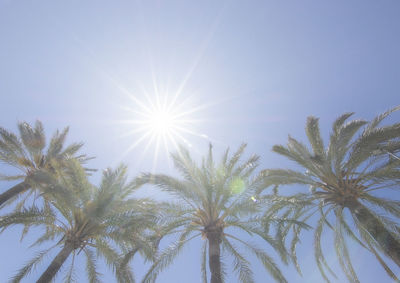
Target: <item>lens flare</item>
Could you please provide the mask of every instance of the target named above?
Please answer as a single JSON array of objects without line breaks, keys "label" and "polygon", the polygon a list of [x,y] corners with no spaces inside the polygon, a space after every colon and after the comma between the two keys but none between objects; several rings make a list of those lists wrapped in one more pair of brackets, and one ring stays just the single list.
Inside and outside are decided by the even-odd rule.
[{"label": "lens flare", "polygon": [[121,122],[127,123],[131,125],[132,130],[124,134],[124,136],[135,137],[135,142],[122,154],[125,155],[143,143],[145,148],[140,152],[143,156],[151,147],[154,154],[154,164],[157,161],[158,155],[161,150],[168,156],[171,148],[177,150],[179,143],[189,147],[193,145],[188,141],[194,136],[201,139],[208,139],[208,136],[202,133],[197,133],[195,128],[201,120],[195,118],[196,113],[203,109],[205,106],[193,106],[194,102],[190,103],[189,98],[185,99],[178,99],[178,95],[150,95],[146,93],[141,97],[145,99],[139,99],[132,95],[128,96],[133,100],[133,105],[128,107],[122,107],[130,113],[129,115],[133,118]]},{"label": "lens flare", "polygon": [[245,183],[240,177],[236,177],[231,181],[230,186],[231,192],[234,194],[238,194],[242,193],[245,189]]},{"label": "lens flare", "polygon": [[163,134],[163,135],[171,132],[176,122],[173,114],[165,111],[153,111],[155,112],[151,113],[151,117],[149,120],[149,125],[152,131],[156,134]]}]

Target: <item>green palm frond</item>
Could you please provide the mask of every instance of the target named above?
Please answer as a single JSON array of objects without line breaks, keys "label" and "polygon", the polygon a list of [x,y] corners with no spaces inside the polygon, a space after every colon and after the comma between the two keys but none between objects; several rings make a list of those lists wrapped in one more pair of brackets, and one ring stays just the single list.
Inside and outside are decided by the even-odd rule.
[{"label": "green palm frond", "polygon": [[[45,203],[43,208],[33,207],[2,216],[0,220],[0,227],[6,227],[15,224],[24,224],[28,227],[41,224],[46,230],[32,245],[38,245],[47,241],[59,240],[56,246],[63,247],[59,254],[65,253],[67,259],[71,253],[73,257],[81,255],[82,250],[86,257],[86,271],[90,282],[100,282],[101,274],[97,271],[96,262],[98,257],[104,258],[107,265],[115,274],[119,282],[133,282],[133,274],[127,265],[132,257],[125,258],[125,263],[121,264],[121,253],[134,248],[151,259],[155,251],[154,245],[150,238],[154,225],[159,222],[159,216],[153,212],[157,206],[155,202],[148,199],[127,198],[131,191],[139,185],[133,181],[127,182],[126,174],[127,174],[126,166],[122,165],[114,170],[110,169],[104,172],[100,187],[96,187],[89,183],[87,174],[78,161],[72,161],[67,163],[66,174],[61,178],[44,187],[43,192],[51,200],[50,204]],[[73,269],[70,269],[65,278],[66,282],[73,281]]]},{"label": "green palm frond", "polygon": [[72,257],[72,261],[70,265],[69,269],[64,279],[64,281],[65,283],[69,283],[76,282],[76,280],[74,270],[74,266],[76,253],[73,253]]},{"label": "green palm frond", "polygon": [[368,195],[364,198],[370,203],[383,209],[396,217],[400,218],[400,201],[384,198],[376,197],[372,195]]},{"label": "green palm frond", "polygon": [[237,250],[237,248],[224,237],[223,236],[222,242],[222,246],[227,250],[229,254],[231,254],[234,260],[234,264],[233,266],[235,271],[238,272],[238,277],[240,281],[241,282],[245,283],[249,283],[254,282],[253,275],[253,274],[250,268],[250,264]]},{"label": "green palm frond", "polygon": [[313,150],[314,154],[314,156],[318,156],[322,158],[325,158],[325,151],[323,141],[321,137],[319,126],[318,118],[310,116],[307,120],[306,127],[306,133]]},{"label": "green palm frond", "polygon": [[317,265],[322,276],[325,280],[326,282],[330,282],[325,272],[325,269],[332,275],[335,277],[337,276],[335,274],[329,266],[322,251],[321,242],[322,233],[326,223],[327,223],[326,216],[332,208],[333,207],[329,208],[324,212],[321,215],[314,232],[314,254],[316,261]]},{"label": "green palm frond", "polygon": [[342,217],[342,209],[336,207],[335,214],[337,218],[334,235],[335,247],[338,257],[339,262],[346,275],[350,282],[358,283],[360,282],[355,272],[349,255],[347,246],[344,238],[343,231],[343,226],[342,222],[344,221]]},{"label": "green palm frond", "polygon": [[266,252],[254,245],[248,242],[246,242],[232,235],[226,235],[226,236],[235,240],[241,243],[260,260],[263,265],[269,272],[272,277],[278,282],[284,282],[286,283],[287,281],[280,270],[278,266],[272,258]]},{"label": "green palm frond", "polygon": [[134,283],[135,281],[131,267],[129,266],[129,262],[133,259],[134,255],[138,252],[139,248],[135,248],[128,250],[121,258],[118,264],[119,266],[116,271],[117,279],[120,282],[130,282]]},{"label": "green palm frond", "polygon": [[43,260],[48,253],[53,247],[50,248],[42,251],[38,253],[20,269],[18,271],[16,275],[12,277],[11,282],[16,283],[18,283],[25,277],[34,270],[37,265]]},{"label": "green palm frond", "polygon": [[265,178],[266,185],[278,184],[282,185],[289,184],[295,184],[314,185],[318,185],[318,183],[314,181],[311,177],[311,176],[303,174],[303,173],[292,170],[280,169],[268,169],[263,171]]},{"label": "green palm frond", "polygon": [[378,261],[384,268],[386,272],[394,281],[394,282],[399,283],[400,281],[400,280],[396,275],[385,262],[375,249],[370,245],[369,244],[369,248],[371,251],[375,256]]},{"label": "green palm frond", "polygon": [[176,242],[170,245],[160,253],[154,263],[144,277],[141,283],[154,283],[159,273],[164,269],[171,264],[175,258],[183,248],[185,243],[199,236],[201,234],[196,234],[193,236],[189,237],[192,231],[184,231]]},{"label": "green palm frond", "polygon": [[32,207],[30,208],[26,208],[21,211],[18,211],[7,214],[0,217],[0,228],[5,228],[14,225],[22,224],[32,226],[52,223],[53,219],[53,215],[47,211],[36,207]]},{"label": "green palm frond", "polygon": [[[85,155],[79,155],[78,152],[82,147],[83,143],[73,143],[69,146],[65,146],[66,137],[68,132],[68,127],[61,132],[57,131],[50,140],[49,144],[46,151],[46,138],[43,125],[40,121],[36,121],[35,125],[32,126],[26,122],[22,122],[18,123],[18,136],[0,127],[0,161],[10,166],[17,168],[21,172],[13,176],[1,176],[1,180],[22,180],[23,189],[21,186],[18,190],[15,186],[0,194],[0,205],[8,204],[12,203],[12,200],[18,195],[26,194],[27,191],[38,191],[42,193],[42,189],[52,184],[47,182],[51,179],[59,179],[69,172],[68,164],[71,160],[75,160],[82,164],[86,162],[87,158]],[[46,194],[39,194],[47,202]],[[52,178],[42,178],[47,174]]]},{"label": "green palm frond", "polygon": [[359,166],[370,157],[374,150],[379,149],[379,145],[388,141],[392,139],[400,137],[400,123],[392,125],[373,129],[364,133],[357,139],[352,147],[348,160],[345,165],[348,170],[353,170]]},{"label": "green palm frond", "polygon": [[198,189],[191,189],[194,188],[192,184],[186,181],[181,181],[169,176],[161,174],[153,175],[155,174],[142,174],[140,177],[142,181],[147,183],[154,184],[166,191],[170,193],[175,194],[185,199],[190,200],[192,199],[200,201],[205,201],[206,197],[202,191]]},{"label": "green palm frond", "polygon": [[381,114],[377,116],[370,122],[368,126],[365,130],[364,133],[368,132],[374,129],[387,117],[392,113],[396,111],[400,110],[400,105],[398,106],[397,106],[388,110]]},{"label": "green palm frond", "polygon": [[330,143],[328,149],[328,156],[331,158],[327,161],[334,161],[334,169],[336,174],[340,174],[344,159],[349,148],[349,142],[353,139],[355,135],[360,129],[362,127],[368,123],[363,120],[354,120],[349,122],[344,125],[339,129],[338,129],[336,133],[332,133]]},{"label": "green palm frond", "polygon": [[88,277],[88,281],[91,283],[96,283],[100,282],[100,277],[101,275],[102,274],[97,271],[97,267],[96,258],[93,252],[88,248],[84,248],[83,250],[85,254],[86,258],[86,272]]},{"label": "green palm frond", "polygon": [[63,145],[66,139],[66,137],[69,131],[69,130],[68,126],[61,131],[61,132],[58,130],[54,133],[50,141],[49,147],[48,147],[46,155],[50,157],[55,157],[59,155],[59,154],[62,150]]},{"label": "green palm frond", "polygon": [[[253,282],[250,264],[246,258],[238,251],[234,245],[224,238],[226,234],[225,230],[242,230],[250,236],[256,236],[263,240],[273,248],[284,262],[288,260],[288,253],[283,242],[286,235],[291,227],[307,227],[302,221],[292,218],[296,212],[290,211],[290,215],[283,216],[278,213],[272,213],[269,221],[262,214],[263,211],[267,211],[276,204],[281,204],[277,210],[280,212],[285,206],[281,199],[268,202],[258,198],[258,193],[268,186],[264,173],[255,174],[260,157],[255,154],[244,160],[243,156],[246,145],[242,144],[236,152],[230,154],[229,149],[225,151],[221,159],[216,159],[213,155],[212,146],[210,145],[206,156],[197,164],[191,156],[188,150],[181,146],[177,152],[172,154],[173,163],[183,177],[181,179],[161,174],[143,174],[138,182],[153,184],[162,190],[178,197],[180,201],[169,205],[164,205],[162,219],[169,219],[161,223],[160,232],[164,235],[172,235],[180,232],[181,239],[171,245],[157,256],[154,263],[144,278],[143,282],[153,282],[159,273],[171,263],[187,241],[186,233],[200,232],[205,242],[201,253],[202,263],[201,270],[203,281],[207,283],[207,272],[206,263],[208,250],[211,278],[211,282],[223,280],[224,274],[221,249],[235,260],[235,269],[241,282]],[[244,248],[250,249],[263,263],[267,270],[282,282],[286,282],[274,261],[263,251],[247,245],[242,241]],[[281,227],[281,239],[271,236],[262,226],[263,221],[268,221],[271,226]],[[313,183],[312,179],[308,178],[307,181]]]},{"label": "green palm frond", "polygon": [[45,147],[45,139],[43,127],[41,122],[38,121],[37,120],[33,129],[27,122],[22,122],[18,123],[19,135],[20,133],[21,140],[24,145],[32,155],[37,154]]},{"label": "green palm frond", "polygon": [[[304,209],[313,209],[321,214],[314,230],[314,252],[316,261],[323,278],[329,282],[326,270],[334,275],[324,257],[321,244],[324,227],[327,226],[334,234],[335,249],[343,270],[350,281],[358,282],[346,244],[346,238],[350,238],[364,248],[375,254],[376,250],[389,256],[400,267],[400,239],[396,236],[400,230],[399,225],[389,217],[399,218],[400,208],[397,200],[388,200],[372,194],[384,189],[394,188],[398,185],[400,164],[398,160],[391,155],[400,148],[400,123],[380,126],[381,122],[393,112],[400,110],[400,105],[378,116],[370,122],[359,120],[347,121],[354,113],[346,113],[337,118],[332,127],[329,144],[325,150],[321,136],[317,118],[311,116],[307,119],[306,132],[312,150],[312,154],[306,146],[299,141],[289,136],[287,146],[275,145],[272,150],[297,163],[305,172],[283,169],[269,169],[263,171],[266,186],[298,184],[310,186],[311,190],[302,198],[304,202]],[[299,231],[294,228],[291,249],[292,258],[296,261],[295,250],[296,244],[300,238]],[[292,219],[305,219],[304,212],[289,207],[282,210],[294,210]],[[382,257],[374,255],[386,271],[388,266],[382,261]],[[275,206],[270,213],[274,213],[282,209]],[[337,220],[335,227],[330,223],[331,219]],[[392,278],[393,271],[387,271]],[[380,215],[383,210],[388,215]],[[287,232],[289,227],[285,227],[283,231]]]},{"label": "green palm frond", "polygon": [[0,181],[12,181],[24,179],[27,176],[23,175],[15,175],[11,176],[9,175],[5,175],[0,173]]},{"label": "green palm frond", "polygon": [[302,276],[302,273],[300,265],[298,261],[297,253],[296,250],[297,246],[300,241],[300,236],[301,228],[299,227],[295,227],[293,226],[292,228],[294,237],[293,235],[293,237],[290,246],[290,250],[291,258],[293,262],[298,273]]}]

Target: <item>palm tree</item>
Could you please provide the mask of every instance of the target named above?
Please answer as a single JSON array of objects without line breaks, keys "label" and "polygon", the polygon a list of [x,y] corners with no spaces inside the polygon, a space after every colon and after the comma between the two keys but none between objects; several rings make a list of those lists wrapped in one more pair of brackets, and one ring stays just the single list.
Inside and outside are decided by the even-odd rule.
[{"label": "palm tree", "polygon": [[[385,152],[398,152],[400,148],[400,123],[384,126],[379,126],[383,119],[393,112],[400,109],[399,106],[378,116],[370,122],[359,120],[346,121],[354,113],[346,113],[337,118],[333,125],[329,145],[325,148],[320,133],[318,118],[308,117],[306,127],[306,134],[313,150],[309,150],[304,144],[289,136],[287,146],[275,145],[272,150],[296,162],[304,171],[299,171],[283,169],[272,169],[264,171],[267,183],[276,185],[291,184],[310,185],[311,192],[298,197],[313,201],[315,210],[320,212],[320,217],[315,230],[315,255],[318,266],[324,278],[329,281],[324,271],[329,269],[324,258],[321,247],[321,235],[326,225],[334,231],[335,246],[339,261],[349,280],[358,282],[357,276],[351,263],[344,236],[347,235],[374,254],[379,262],[391,277],[397,280],[395,275],[385,263],[378,252],[382,252],[400,267],[400,225],[381,213],[385,212],[396,219],[400,218],[400,201],[389,199],[376,193],[399,185],[400,172],[399,168],[400,162]],[[352,227],[351,221],[356,226],[356,232]],[[336,221],[335,225],[331,224],[332,220]]]},{"label": "palm tree", "polygon": [[[280,282],[286,282],[285,278],[271,256],[262,249],[240,238],[241,233],[235,234],[239,229],[247,233],[245,234],[255,235],[263,239],[285,260],[287,255],[284,247],[279,241],[265,233],[260,224],[261,218],[256,216],[263,204],[254,197],[253,193],[261,188],[264,182],[262,176],[252,176],[258,165],[259,156],[253,155],[244,162],[240,161],[246,145],[242,145],[232,157],[227,149],[220,162],[215,164],[210,144],[208,156],[204,158],[200,166],[193,161],[187,149],[181,147],[172,157],[175,166],[184,178],[178,179],[164,174],[143,174],[142,181],[157,185],[161,189],[178,197],[180,202],[171,204],[169,208],[165,208],[166,213],[172,219],[169,224],[165,226],[162,233],[177,233],[178,240],[164,250],[160,252],[153,265],[145,276],[142,282],[154,282],[158,274],[173,261],[185,244],[196,237],[200,237],[204,240],[201,257],[203,262],[201,266],[203,282],[207,282],[207,269],[206,264],[208,251],[208,264],[211,275],[211,283],[220,283],[224,281],[223,277],[224,273],[221,258],[221,252],[226,252],[233,257],[234,269],[238,274],[240,282],[254,282],[253,275],[249,262],[235,245],[239,244],[255,255],[274,278]],[[279,219],[271,218],[271,222],[281,223]]]},{"label": "palm tree", "polygon": [[141,250],[147,255],[152,253],[152,246],[147,243],[146,228],[156,224],[155,205],[148,199],[126,198],[139,187],[137,181],[126,183],[126,166],[121,166],[114,170],[105,170],[101,183],[98,188],[89,183],[85,172],[76,160],[68,168],[68,177],[61,179],[59,184],[51,184],[44,188],[44,192],[57,210],[55,214],[51,209],[33,207],[20,211],[16,211],[0,218],[0,228],[18,224],[33,226],[41,225],[46,228],[42,236],[38,238],[34,245],[57,239],[57,243],[49,249],[41,252],[21,269],[13,278],[13,282],[18,282],[30,272],[52,248],[61,247],[58,253],[37,281],[38,283],[51,282],[67,259],[72,255],[72,263],[65,278],[65,282],[71,282],[74,275],[73,271],[75,258],[83,251],[87,259],[86,270],[90,282],[99,282],[99,274],[96,268],[96,259],[95,252],[104,258],[106,262],[115,272],[119,282],[133,282],[133,276],[129,267],[122,261],[126,259],[120,255],[119,251],[125,252],[130,251],[129,257],[133,256],[137,251]]},{"label": "palm tree", "polygon": [[[43,173],[50,174],[54,174],[65,166],[64,165],[67,159],[75,158],[83,163],[89,159],[84,155],[77,155],[77,153],[83,145],[82,143],[74,143],[64,148],[65,141],[69,128],[65,128],[62,132],[56,131],[52,138],[46,151],[45,152],[46,143],[46,139],[42,123],[37,120],[33,129],[28,123],[24,122],[18,123],[19,137],[3,128],[0,127],[0,161],[19,170],[21,174],[10,176],[0,175],[0,180],[23,180],[0,195],[0,206],[8,201],[32,188],[37,188],[43,180]],[[20,205],[22,207],[23,201]]]}]

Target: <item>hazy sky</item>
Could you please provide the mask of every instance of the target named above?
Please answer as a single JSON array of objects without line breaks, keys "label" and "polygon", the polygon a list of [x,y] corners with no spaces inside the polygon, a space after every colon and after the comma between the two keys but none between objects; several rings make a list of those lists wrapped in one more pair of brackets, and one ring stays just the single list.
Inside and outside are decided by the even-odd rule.
[{"label": "hazy sky", "polygon": [[[123,162],[129,164],[131,176],[143,171],[171,172],[166,146],[161,145],[156,157],[156,143],[146,139],[138,143],[146,131],[131,133],[138,127],[125,121],[141,119],[139,114],[126,110],[142,111],[138,103],[160,100],[169,101],[177,95],[177,102],[188,114],[183,118],[192,120],[181,134],[196,155],[206,152],[208,143],[212,141],[218,153],[228,146],[235,148],[242,142],[249,143],[247,154],[257,153],[262,156],[262,168],[291,166],[285,159],[270,152],[272,145],[286,142],[288,134],[303,140],[305,120],[308,115],[320,116],[323,133],[327,138],[332,120],[343,112],[354,111],[357,117],[368,119],[400,103],[400,2],[396,0],[376,1],[173,1],[23,1],[0,0],[0,126],[16,131],[16,121],[34,122],[37,118],[43,122],[49,136],[55,129],[70,126],[69,141],[85,142],[84,152],[97,157],[90,166],[101,169]],[[4,282],[37,251],[27,248],[33,240],[29,236],[21,244],[18,240],[20,229],[14,228],[0,234],[0,281]],[[200,282],[200,239],[186,248],[176,262],[160,276],[158,282]],[[304,237],[299,253],[304,274],[301,279],[291,267],[281,266],[289,282],[319,283],[321,279],[313,259],[312,236]],[[389,278],[369,254],[354,245],[352,257],[362,282],[389,282]],[[326,252],[329,262],[338,271],[340,283],[344,280],[332,250],[333,244],[328,241]],[[259,263],[253,260],[257,283],[272,280]],[[138,258],[133,265],[138,280],[146,268]],[[33,282],[52,258],[50,258],[24,282]],[[113,282],[113,278],[107,270],[104,281]],[[96,184],[101,174],[97,173],[92,179]],[[11,184],[1,183],[0,192]],[[225,258],[227,267],[231,266],[230,258]],[[391,118],[399,122],[400,113]],[[168,142],[168,149],[173,149],[173,143]],[[176,136],[176,142],[185,142]]]}]

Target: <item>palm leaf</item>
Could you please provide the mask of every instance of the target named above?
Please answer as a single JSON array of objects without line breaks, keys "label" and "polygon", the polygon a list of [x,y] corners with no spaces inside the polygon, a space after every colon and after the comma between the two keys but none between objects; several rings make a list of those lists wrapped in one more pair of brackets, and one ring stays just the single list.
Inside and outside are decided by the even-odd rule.
[{"label": "palm leaf", "polygon": [[253,274],[250,268],[250,264],[237,250],[225,237],[223,237],[222,242],[224,248],[233,256],[234,260],[234,270],[238,272],[238,277],[240,281],[241,282],[245,283],[249,283],[254,282],[253,275]]}]

